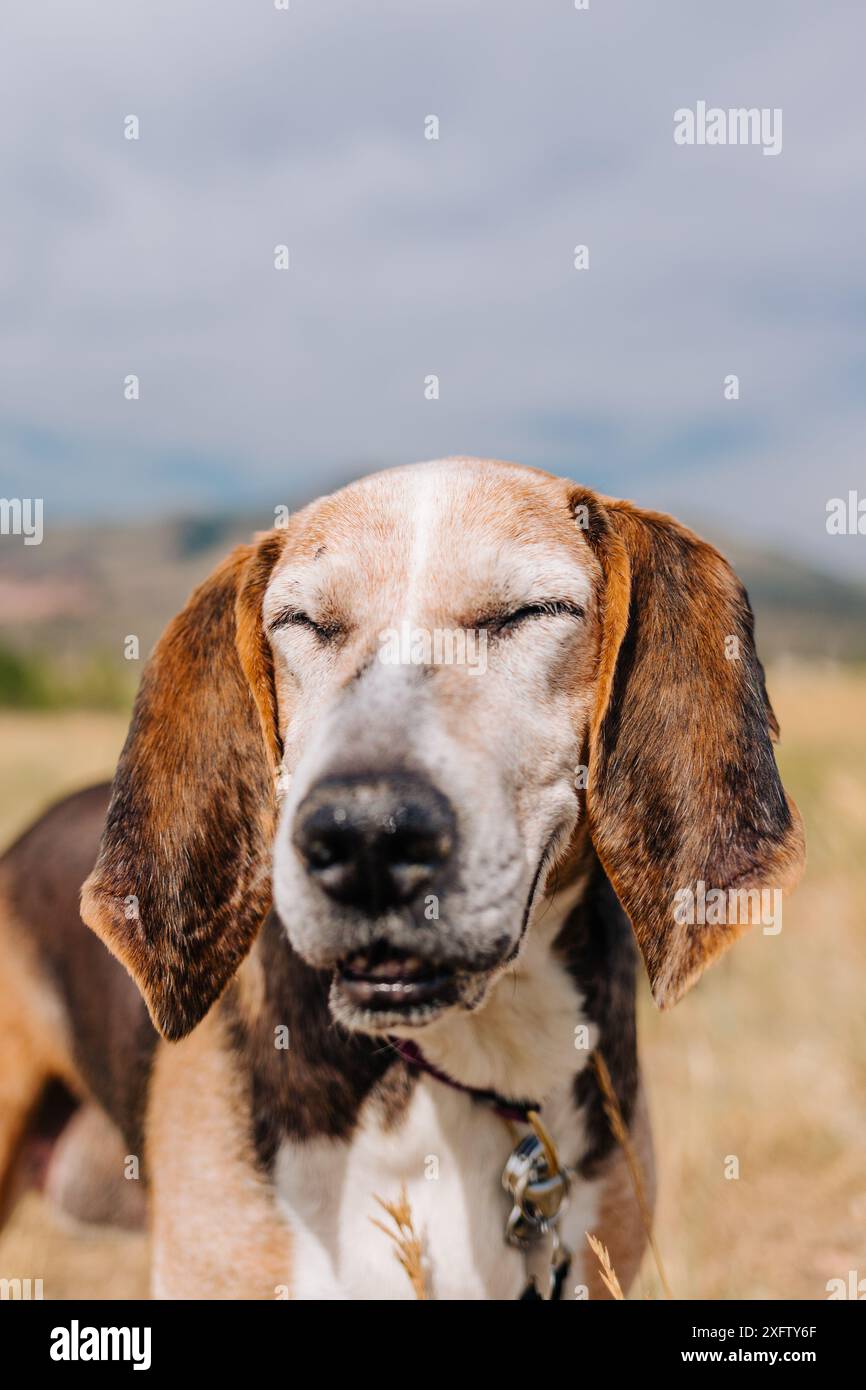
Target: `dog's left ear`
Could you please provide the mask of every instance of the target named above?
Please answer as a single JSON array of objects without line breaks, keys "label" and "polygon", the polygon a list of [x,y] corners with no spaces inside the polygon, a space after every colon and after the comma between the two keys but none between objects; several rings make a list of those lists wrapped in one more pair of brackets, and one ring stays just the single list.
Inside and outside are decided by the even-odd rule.
[{"label": "dog's left ear", "polygon": [[766,693],[763,669],[755,651],[752,614],[745,590],[719,552],[670,518],[577,490],[571,504],[606,577],[597,702],[591,729],[586,808],[595,849],[632,923],[659,1007],[677,1002],[707,965],[757,919],[756,898],[738,890],[787,888],[797,881],[805,858],[800,815],[782,788],[770,738],[779,731]]},{"label": "dog's left ear", "polygon": [[199,587],[159,641],[143,675],[128,736],[119,761],[97,863],[82,891],[82,917],[130,972],[142,992],[156,1028],[169,1040],[181,1038],[201,1020],[245,956],[270,905],[270,855],[276,816],[276,772],[280,757],[271,654],[262,629],[262,599],[285,536],[272,532],[254,546],[240,547]]}]

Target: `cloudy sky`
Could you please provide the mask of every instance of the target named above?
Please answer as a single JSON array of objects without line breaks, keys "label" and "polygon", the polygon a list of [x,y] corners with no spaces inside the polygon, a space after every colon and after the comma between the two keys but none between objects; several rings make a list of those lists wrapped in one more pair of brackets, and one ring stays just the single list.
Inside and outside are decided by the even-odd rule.
[{"label": "cloudy sky", "polygon": [[[7,0],[0,38],[0,296],[0,494],[45,497],[45,517],[122,517],[291,503],[372,468],[452,453],[481,453],[533,463],[850,574],[865,571],[866,537],[826,535],[826,500],[866,486],[866,126],[862,106],[866,10],[860,0],[593,0],[585,13],[566,0],[292,0],[288,13],[254,0]],[[708,105],[782,108],[783,146],[776,158],[756,146],[684,147],[673,143],[675,109]],[[740,400],[724,400],[726,374],[740,376]],[[573,269],[574,245],[589,246],[589,270]],[[274,269],[274,245],[289,246],[290,270]],[[124,377],[140,377],[140,400],[124,400]],[[428,374],[440,377],[440,399],[424,399]],[[139,118],[140,139],[124,139],[126,116]],[[427,116],[439,118],[439,141],[424,139]]]}]

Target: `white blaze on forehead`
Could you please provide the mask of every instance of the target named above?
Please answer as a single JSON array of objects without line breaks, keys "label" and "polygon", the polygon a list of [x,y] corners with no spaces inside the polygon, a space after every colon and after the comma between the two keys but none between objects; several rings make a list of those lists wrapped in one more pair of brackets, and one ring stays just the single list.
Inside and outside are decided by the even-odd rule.
[{"label": "white blaze on forehead", "polygon": [[[458,550],[461,561],[472,560],[471,570],[479,584],[495,584],[516,604],[564,597],[585,605],[591,600],[593,588],[591,576],[579,557],[577,545],[573,556],[559,544],[546,546],[536,541],[488,537],[467,534]],[[444,523],[455,521],[461,492],[477,479],[443,462],[425,465],[410,479],[405,497],[408,512],[409,552],[402,618],[416,623],[428,600],[436,595],[436,585],[449,577],[437,563],[437,542],[442,539]],[[503,506],[509,505],[507,491],[503,489]]]},{"label": "white blaze on forehead", "polygon": [[[378,520],[370,535],[370,581],[383,589],[382,621],[422,627],[431,608],[459,609],[477,602],[483,609],[488,599],[515,605],[563,598],[586,606],[593,593],[593,578],[582,558],[575,521],[575,547],[563,543],[563,527],[551,525],[550,542],[545,541],[536,506],[523,529],[520,523],[521,496],[510,493],[508,476],[488,478],[495,501],[496,526],[492,525],[489,494],[485,503],[478,473],[459,466],[459,459],[432,462],[376,476],[346,490],[347,503],[356,487],[366,499],[362,514]],[[307,559],[291,570],[278,569],[269,585],[263,606],[266,623],[286,604],[313,605],[324,584],[339,599],[343,580],[347,598],[356,595],[359,569],[366,559],[365,531],[354,530],[352,512],[339,524],[322,563]],[[341,547],[340,536],[347,527],[354,544]],[[469,503],[475,489],[481,499],[477,511]],[[379,525],[391,535],[383,545]],[[551,498],[551,522],[555,516],[556,498]]]},{"label": "white blaze on forehead", "polygon": [[412,479],[410,500],[411,516],[411,545],[404,618],[411,623],[417,618],[422,602],[425,577],[431,561],[432,542],[444,508],[447,489],[445,470],[432,467]]}]

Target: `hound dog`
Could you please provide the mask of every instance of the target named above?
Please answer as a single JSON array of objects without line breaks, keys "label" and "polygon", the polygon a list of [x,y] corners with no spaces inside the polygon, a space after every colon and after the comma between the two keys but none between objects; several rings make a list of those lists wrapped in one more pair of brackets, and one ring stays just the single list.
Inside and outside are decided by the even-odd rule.
[{"label": "hound dog", "polygon": [[[670,1006],[749,924],[735,913],[695,924],[675,904],[699,883],[751,901],[749,890],[790,886],[804,858],[800,817],[781,786],[770,739],[778,730],[767,696],[746,593],[718,551],[672,520],[517,464],[460,458],[382,472],[317,501],[227,558],[168,627],[146,668],[112,788],[87,790],[52,809],[14,845],[2,862],[1,1157],[9,1170],[47,1083],[57,1078],[86,1108],[79,1178],[109,1153],[117,1175],[134,1160],[148,1196],[154,1295],[169,1298],[407,1298],[472,1299],[543,1297],[552,1223],[523,1249],[504,1240],[512,1200],[500,1179],[533,1105],[571,1185],[556,1237],[574,1251],[564,1296],[605,1296],[583,1233],[602,1238],[624,1287],[634,1278],[646,1237],[622,1149],[612,1136],[593,1054],[603,1057],[652,1201],[652,1151],[636,1056],[634,993],[638,950],[658,1006]],[[386,1234],[370,1221],[403,1195],[411,1213],[417,1269],[414,1289]]]}]

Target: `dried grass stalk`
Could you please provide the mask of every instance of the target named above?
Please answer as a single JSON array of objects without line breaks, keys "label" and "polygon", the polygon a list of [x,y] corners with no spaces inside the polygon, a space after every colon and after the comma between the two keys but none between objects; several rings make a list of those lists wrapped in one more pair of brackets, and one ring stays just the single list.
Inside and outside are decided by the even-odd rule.
[{"label": "dried grass stalk", "polygon": [[599,1263],[601,1278],[606,1287],[614,1299],[624,1301],[624,1295],[617,1276],[613,1268],[607,1248],[597,1237],[587,1232],[586,1237],[589,1244]]},{"label": "dried grass stalk", "polygon": [[393,1230],[383,1222],[374,1217],[369,1218],[374,1226],[383,1232],[393,1244],[395,1256],[406,1273],[418,1300],[429,1300],[424,1274],[422,1245],[415,1231],[406,1189],[403,1184],[398,1202],[388,1202],[374,1194],[374,1198],[394,1224]]},{"label": "dried grass stalk", "polygon": [[623,1149],[645,1232],[654,1258],[663,1290],[668,1299],[674,1298],[666,1276],[660,1253],[653,1232],[652,1215],[647,1197],[642,1168],[623,1117],[617,1096],[605,1061],[601,1053],[596,1048],[592,1058],[595,1071],[603,1096],[604,1109],[613,1134]]}]

